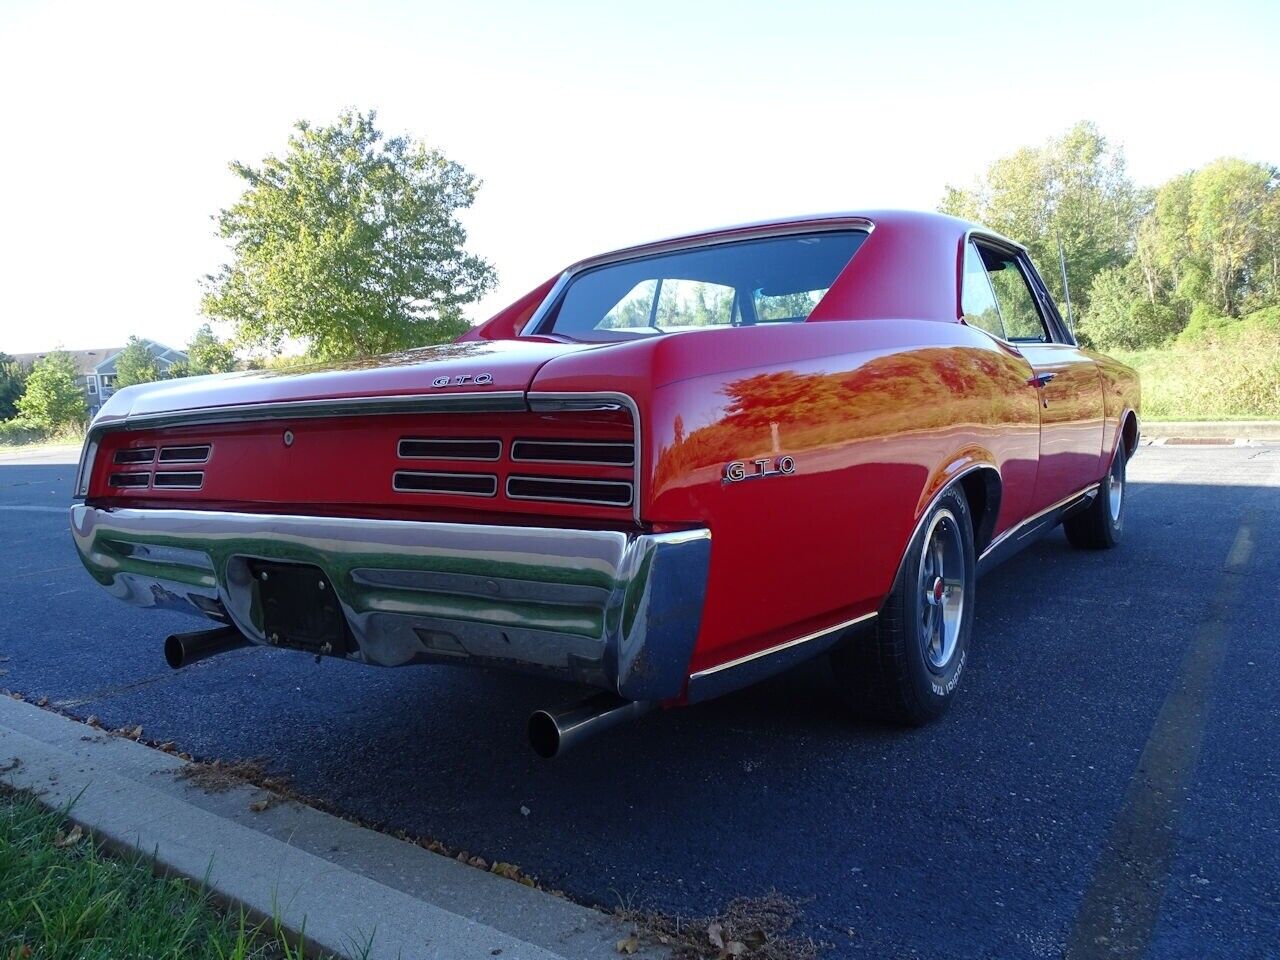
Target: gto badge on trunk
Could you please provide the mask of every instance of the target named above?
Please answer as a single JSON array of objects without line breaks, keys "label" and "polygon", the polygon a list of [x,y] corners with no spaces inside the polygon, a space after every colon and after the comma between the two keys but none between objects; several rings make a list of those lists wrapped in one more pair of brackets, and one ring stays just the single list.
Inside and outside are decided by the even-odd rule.
[{"label": "gto badge on trunk", "polygon": [[774,458],[763,458],[746,461],[733,461],[724,466],[722,483],[731,483],[754,479],[791,475],[796,472],[796,464],[792,456],[782,456]]},{"label": "gto badge on trunk", "polygon": [[431,385],[435,388],[466,384],[485,385],[493,383],[493,375],[488,372],[475,375],[466,374],[450,376],[441,376],[434,378]]}]

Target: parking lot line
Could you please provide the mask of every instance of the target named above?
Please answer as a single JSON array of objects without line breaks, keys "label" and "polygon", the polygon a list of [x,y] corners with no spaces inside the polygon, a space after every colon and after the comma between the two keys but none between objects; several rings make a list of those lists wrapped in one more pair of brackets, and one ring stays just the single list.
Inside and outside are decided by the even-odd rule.
[{"label": "parking lot line", "polygon": [[1228,632],[1253,551],[1253,530],[1259,515],[1251,509],[1242,520],[1207,611],[1151,730],[1116,820],[1082,902],[1068,942],[1066,960],[1095,960],[1144,957],[1150,944],[1176,850],[1177,828],[1187,784],[1191,781],[1203,741],[1208,702],[1226,650]]}]

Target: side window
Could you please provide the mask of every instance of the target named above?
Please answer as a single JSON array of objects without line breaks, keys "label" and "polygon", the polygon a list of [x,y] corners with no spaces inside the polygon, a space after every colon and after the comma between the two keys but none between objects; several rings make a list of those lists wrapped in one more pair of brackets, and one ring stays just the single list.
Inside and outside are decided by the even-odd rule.
[{"label": "side window", "polygon": [[979,250],[997,300],[1007,339],[1013,342],[1050,342],[1051,338],[1039,310],[1035,296],[1017,262],[1017,256],[991,247],[979,246]]},{"label": "side window", "polygon": [[986,268],[980,255],[972,242],[966,245],[962,288],[962,312],[966,323],[1002,339],[1007,339],[1005,330]]}]

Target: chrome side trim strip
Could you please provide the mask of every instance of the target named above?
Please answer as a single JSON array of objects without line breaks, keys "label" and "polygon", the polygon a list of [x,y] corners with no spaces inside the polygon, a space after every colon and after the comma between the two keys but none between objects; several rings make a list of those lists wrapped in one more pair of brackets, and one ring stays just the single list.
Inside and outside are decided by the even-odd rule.
[{"label": "chrome side trim strip", "polygon": [[546,392],[530,391],[527,395],[528,409],[535,411],[605,410],[627,409],[631,413],[633,428],[634,463],[632,501],[634,518],[638,524],[641,514],[641,483],[643,456],[640,412],[636,401],[629,395],[618,392]]},{"label": "chrome side trim strip", "polygon": [[776,645],[697,672],[691,675],[691,680],[702,678],[735,668],[759,659],[773,655],[820,638],[832,633],[841,631],[862,622],[875,618],[879,614],[872,612]]},{"label": "chrome side trim strip", "polygon": [[1032,532],[1024,529],[1058,510],[1064,510],[1074,505],[1074,501],[1081,500],[1097,490],[1101,484],[1095,482],[1027,518],[995,537],[978,558],[979,564],[1010,538],[1018,533],[1018,540]]}]

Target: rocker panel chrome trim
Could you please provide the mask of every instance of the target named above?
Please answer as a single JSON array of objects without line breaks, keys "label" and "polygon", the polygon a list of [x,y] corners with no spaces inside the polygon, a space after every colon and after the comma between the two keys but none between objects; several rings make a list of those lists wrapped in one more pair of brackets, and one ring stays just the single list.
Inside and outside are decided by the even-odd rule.
[{"label": "rocker panel chrome trim", "polygon": [[688,703],[701,702],[754,683],[802,661],[819,655],[836,644],[844,632],[850,628],[875,619],[879,613],[871,612],[700,671],[691,675],[687,695]]}]

